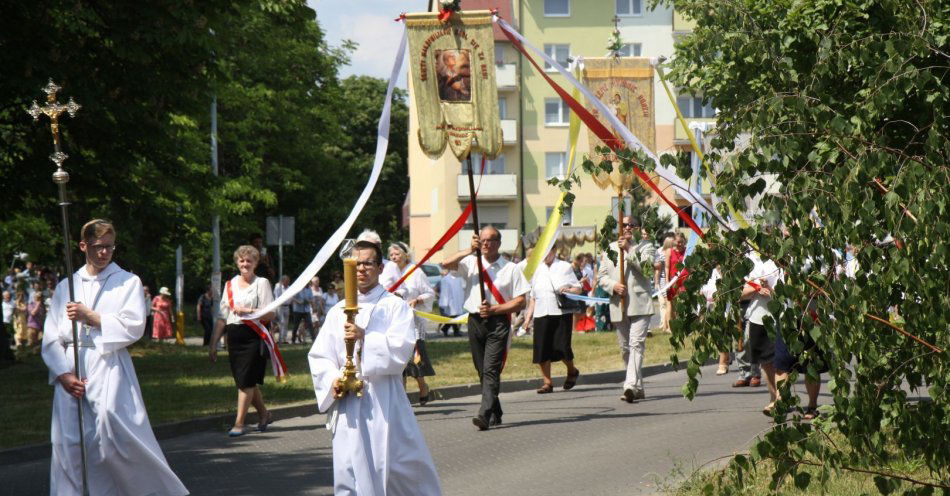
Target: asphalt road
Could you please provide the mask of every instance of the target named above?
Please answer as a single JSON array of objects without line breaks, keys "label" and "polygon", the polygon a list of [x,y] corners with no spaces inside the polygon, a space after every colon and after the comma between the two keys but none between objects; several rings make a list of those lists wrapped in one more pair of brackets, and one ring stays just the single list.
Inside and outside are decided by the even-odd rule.
[{"label": "asphalt road", "polygon": [[[610,495],[653,494],[710,460],[744,449],[755,435],[770,425],[770,420],[759,412],[768,399],[765,387],[732,389],[733,374],[717,378],[714,366],[704,368],[700,392],[692,403],[680,395],[685,372],[669,372],[646,379],[646,400],[630,405],[619,400],[619,385],[583,385],[583,381],[572,391],[539,396],[533,391],[503,394],[504,424],[487,432],[477,432],[470,422],[479,398],[469,397],[434,402],[415,411],[435,461],[446,495],[538,495],[565,494]],[[332,462],[329,432],[323,428],[324,416],[315,415],[277,421],[267,433],[254,433],[232,440],[222,432],[203,432],[164,440],[161,444],[171,465],[193,495],[247,495],[280,494],[321,495],[332,493]],[[17,495],[48,494],[48,459],[0,467],[0,493]]]}]

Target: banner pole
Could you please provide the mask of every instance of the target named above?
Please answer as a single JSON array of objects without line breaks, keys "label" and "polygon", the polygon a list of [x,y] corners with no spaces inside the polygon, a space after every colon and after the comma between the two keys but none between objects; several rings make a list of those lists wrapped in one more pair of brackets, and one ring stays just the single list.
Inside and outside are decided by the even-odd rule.
[{"label": "banner pole", "polygon": [[[473,230],[476,237],[479,236],[480,225],[478,219],[478,211],[474,184],[473,171],[473,165],[471,157],[471,152],[469,152],[465,160],[468,162],[467,173],[470,197],[472,208]],[[478,271],[479,286],[481,301],[487,301],[483,277],[484,272],[481,253],[480,250],[475,254],[477,263]]]},{"label": "banner pole", "polygon": [[[626,277],[624,267],[625,250],[620,248],[620,241],[623,237],[623,228],[624,228],[622,220],[625,212],[624,203],[624,196],[622,188],[618,188],[618,212],[617,216],[618,232],[618,264],[621,284],[626,290]],[[621,308],[622,318],[625,317],[627,296],[625,291],[621,296]]]}]

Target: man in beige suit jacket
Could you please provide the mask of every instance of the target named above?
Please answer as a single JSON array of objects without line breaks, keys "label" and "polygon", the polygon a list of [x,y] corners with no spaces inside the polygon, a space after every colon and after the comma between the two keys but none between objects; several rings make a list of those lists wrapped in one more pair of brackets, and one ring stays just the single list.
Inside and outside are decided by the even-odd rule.
[{"label": "man in beige suit jacket", "polygon": [[[625,282],[621,282],[619,267],[604,253],[597,276],[598,285],[611,294],[610,309],[610,319],[617,331],[623,360],[627,368],[621,399],[630,403],[645,397],[643,389],[642,366],[646,339],[650,321],[654,311],[651,293],[652,288],[650,278],[643,273],[642,266],[647,263],[652,266],[656,248],[643,229],[638,219],[625,216],[622,220],[622,236],[618,243],[613,243],[610,248],[624,257]],[[636,231],[638,240],[633,240]],[[623,302],[626,308],[621,308]]]}]

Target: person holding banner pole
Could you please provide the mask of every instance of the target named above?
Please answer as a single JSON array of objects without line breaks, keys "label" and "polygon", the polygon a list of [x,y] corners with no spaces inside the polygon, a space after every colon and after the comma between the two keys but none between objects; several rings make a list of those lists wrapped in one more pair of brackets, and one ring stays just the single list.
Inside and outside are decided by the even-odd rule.
[{"label": "person holding banner pole", "polygon": [[[445,259],[442,266],[457,273],[464,283],[466,296],[464,307],[469,314],[469,341],[474,364],[481,382],[482,398],[478,412],[472,423],[481,431],[488,430],[490,425],[501,425],[503,412],[499,401],[500,379],[510,340],[511,327],[510,315],[524,308],[526,295],[531,289],[519,267],[500,256],[501,233],[493,226],[484,226],[477,237],[473,236],[470,248],[459,252]],[[478,286],[482,278],[488,290],[482,299]],[[480,277],[478,269],[479,263],[484,267]]]},{"label": "person holding banner pole", "polygon": [[[654,312],[654,308],[651,296],[651,280],[642,272],[642,264],[653,264],[656,249],[646,231],[642,229],[639,219],[624,215],[621,225],[621,235],[619,241],[611,244],[611,250],[617,253],[618,261],[626,261],[622,272],[605,252],[598,273],[598,285],[612,295],[610,301],[610,319],[616,328],[623,361],[626,367],[626,373],[621,400],[631,403],[638,399],[644,399],[642,366],[649,323]],[[640,241],[634,240],[634,231],[639,231]]]},{"label": "person holding banner pole", "polygon": [[[209,350],[209,357],[215,363],[217,359],[217,342],[226,332],[229,363],[238,393],[237,411],[235,422],[228,435],[234,437],[245,435],[245,417],[251,404],[255,406],[259,419],[258,430],[264,432],[271,421],[271,415],[264,404],[259,386],[263,383],[268,355],[266,349],[277,350],[266,328],[258,319],[248,320],[243,317],[270,304],[274,299],[268,279],[254,275],[261,253],[251,245],[242,245],[234,253],[234,260],[240,274],[227,282],[222,295],[219,314]],[[260,317],[265,321],[274,318],[274,311]],[[278,371],[278,380],[282,377]]]}]

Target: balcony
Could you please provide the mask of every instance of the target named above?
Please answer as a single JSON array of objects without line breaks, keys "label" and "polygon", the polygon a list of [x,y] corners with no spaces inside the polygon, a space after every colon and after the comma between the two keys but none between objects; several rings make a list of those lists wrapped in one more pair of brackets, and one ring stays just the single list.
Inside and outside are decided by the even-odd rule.
[{"label": "balcony", "polygon": [[[475,187],[478,188],[478,200],[510,200],[518,198],[518,190],[517,175],[513,174],[488,174],[484,175],[475,175],[474,178]],[[469,187],[466,173],[457,175],[457,188],[459,200],[463,200],[467,201],[469,197]]]},{"label": "balcony", "polygon": [[512,63],[505,64],[495,64],[497,87],[499,91],[512,91],[517,89],[517,75],[516,64]]},{"label": "balcony", "polygon": [[512,144],[517,143],[518,135],[517,124],[517,120],[513,119],[502,119],[500,120],[503,136],[503,144]]},{"label": "balcony", "polygon": [[[677,119],[673,121],[674,129],[674,143],[679,144],[689,144],[689,138]],[[707,123],[707,129],[711,129],[715,125],[716,119],[714,118],[685,118],[688,125],[697,122]]]},{"label": "balcony", "polygon": [[[499,229],[502,238],[501,245],[499,249],[500,252],[513,252],[517,249],[518,243],[518,230],[514,229]],[[458,250],[462,250],[471,246],[471,243],[473,231],[470,229],[464,229],[457,234],[456,238]]]}]

